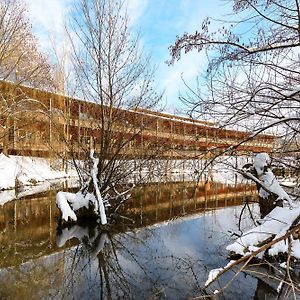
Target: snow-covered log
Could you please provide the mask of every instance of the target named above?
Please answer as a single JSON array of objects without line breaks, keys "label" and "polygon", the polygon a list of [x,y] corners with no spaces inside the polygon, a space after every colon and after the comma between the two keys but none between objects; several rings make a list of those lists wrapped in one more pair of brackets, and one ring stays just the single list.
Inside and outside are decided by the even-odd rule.
[{"label": "snow-covered log", "polygon": [[62,192],[58,192],[56,196],[56,202],[57,206],[60,210],[62,214],[62,219],[67,222],[70,220],[73,221],[77,221],[77,217],[74,211],[71,206],[71,203],[76,203],[76,194],[72,193]]}]

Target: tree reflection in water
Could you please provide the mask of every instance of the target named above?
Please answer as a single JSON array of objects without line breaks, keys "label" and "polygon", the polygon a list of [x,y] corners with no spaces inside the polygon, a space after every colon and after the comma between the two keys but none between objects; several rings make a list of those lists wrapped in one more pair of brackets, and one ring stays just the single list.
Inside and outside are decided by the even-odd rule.
[{"label": "tree reflection in water", "polygon": [[[65,267],[65,277],[62,285],[64,289],[59,296],[67,298],[76,298],[80,295],[85,298],[89,295],[93,297],[98,294],[100,299],[158,299],[173,295],[178,299],[187,297],[186,290],[181,288],[182,284],[199,291],[200,286],[198,270],[202,264],[200,259],[187,254],[186,257],[177,257],[171,254],[160,255],[163,243],[152,228],[141,231],[113,234],[103,232],[96,226],[82,227],[78,225],[61,230],[57,235],[57,246],[63,246],[72,239],[76,238],[81,242],[69,255],[68,263]],[[173,276],[177,270],[180,276]]]},{"label": "tree reflection in water", "polygon": [[[60,246],[65,245],[74,238],[80,239],[81,243],[69,252],[68,261],[65,265],[65,276],[63,280],[63,287],[62,296],[66,298],[79,297],[85,298],[98,296],[102,299],[185,299],[197,296],[202,293],[201,286],[203,286],[210,268],[226,261],[226,253],[218,251],[227,243],[229,229],[234,223],[227,220],[236,213],[235,207],[216,213],[210,213],[206,216],[196,215],[177,219],[119,233],[103,233],[97,226],[93,228],[83,228],[78,226],[63,230],[57,237],[57,241]],[[254,295],[255,280],[250,277],[245,281],[242,275],[233,285],[233,289],[226,291],[229,296]]]}]

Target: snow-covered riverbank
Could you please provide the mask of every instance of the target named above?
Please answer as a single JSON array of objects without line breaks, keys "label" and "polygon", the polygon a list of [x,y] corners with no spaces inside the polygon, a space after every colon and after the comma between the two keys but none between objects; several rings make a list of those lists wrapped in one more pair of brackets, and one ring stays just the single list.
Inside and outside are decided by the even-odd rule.
[{"label": "snow-covered riverbank", "polygon": [[[51,167],[49,159],[35,157],[15,156],[7,156],[2,153],[0,156],[0,190],[7,190],[22,186],[32,186],[38,183],[61,178],[78,177],[76,170],[70,165],[67,173],[61,170],[60,162],[56,162],[57,168]],[[199,180],[198,175],[206,164],[206,161],[196,160],[154,160],[145,163],[142,169],[135,170],[134,161],[128,161],[128,168],[132,168],[132,178],[128,179],[134,182],[137,180],[140,181],[142,177],[148,177],[146,179],[154,182],[171,181],[181,181],[190,180],[195,181]],[[210,167],[203,173],[204,177],[212,177],[214,181],[230,184],[235,182],[236,179],[234,170],[227,167],[231,164],[241,166],[247,162],[245,157],[239,157],[238,159],[231,157],[226,157],[226,159],[223,158],[218,161],[216,160],[212,168]],[[242,177],[237,180],[240,182]]]},{"label": "snow-covered riverbank", "polygon": [[0,155],[0,190],[14,189],[17,186],[29,186],[36,185],[37,183],[55,179],[72,177],[77,175],[76,171],[69,168],[68,173],[52,168],[48,159],[42,158],[33,157],[17,156],[7,156],[2,153]]}]

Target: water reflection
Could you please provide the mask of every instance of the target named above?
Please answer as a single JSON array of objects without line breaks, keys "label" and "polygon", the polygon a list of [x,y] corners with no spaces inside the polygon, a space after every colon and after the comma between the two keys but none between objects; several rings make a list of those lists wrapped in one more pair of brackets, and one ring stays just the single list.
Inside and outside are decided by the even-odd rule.
[{"label": "water reflection", "polygon": [[[158,299],[162,298],[173,299],[184,299],[199,294],[203,279],[210,264],[218,263],[220,259],[216,246],[214,242],[206,243],[210,237],[200,234],[204,225],[207,229],[212,228],[200,219],[188,218],[168,225],[156,226],[131,232],[112,235],[105,233],[98,232],[98,235],[86,235],[83,239],[82,234],[84,230],[77,227],[76,234],[64,231],[58,237],[59,241],[74,237],[82,239],[83,243],[68,254],[64,267],[65,275],[61,284],[63,288],[59,289],[60,297],[70,299],[82,298],[86,299],[100,294],[99,298],[104,299]],[[208,230],[208,235],[212,234],[212,230]],[[101,249],[97,256],[93,255]],[[212,261],[208,262],[212,257]]]},{"label": "water reflection", "polygon": [[[230,232],[236,231],[235,218],[239,216],[240,208],[234,206],[244,201],[244,197],[252,198],[253,188],[240,185],[230,186],[214,183],[200,183],[195,191],[194,183],[170,183],[161,185],[154,184],[139,188],[135,191],[133,199],[124,206],[121,212],[124,216],[130,216],[135,222],[124,222],[112,227],[109,233],[103,232],[96,226],[76,226],[56,232],[58,211],[55,205],[55,191],[42,194],[37,197],[26,197],[16,201],[9,202],[0,207],[0,298],[9,299],[23,298],[28,299],[50,298],[59,299],[99,298],[104,299],[184,299],[201,294],[200,288],[205,281],[209,269],[226,264],[226,252],[220,251],[230,238]],[[253,296],[254,292],[250,287],[256,286],[256,281],[251,278],[245,281],[238,279],[234,285],[234,293]],[[214,211],[215,207],[226,207],[226,209]],[[239,285],[243,285],[243,289],[238,289]]]},{"label": "water reflection", "polygon": [[184,182],[180,183],[176,183],[160,184],[157,183],[149,184],[145,187],[136,190],[130,202],[127,202],[123,212],[127,213],[132,218],[134,218],[136,226],[144,226],[190,214],[208,211],[212,209],[238,205],[245,202],[246,198],[251,202],[254,199],[256,190],[254,186],[241,184],[229,185],[213,182],[199,182],[195,188],[195,182]]},{"label": "water reflection", "polygon": [[[98,231],[98,236],[87,232],[83,239],[82,234],[84,229],[77,227],[76,232],[64,231],[57,237],[59,241],[66,241],[75,237],[81,239],[83,243],[69,252],[68,261],[65,265],[66,275],[63,280],[61,296],[67,298],[88,298],[100,294],[102,299],[185,299],[199,295],[209,269],[224,263],[227,258],[219,250],[229,238],[228,234],[235,226],[234,222],[227,220],[238,214],[239,209],[230,207],[221,211],[200,216],[188,216],[169,223],[162,223],[124,233],[120,233],[111,235]],[[234,284],[234,295],[252,296],[254,292],[250,287],[255,285],[255,280],[250,277],[246,282],[240,277]],[[93,255],[101,249],[97,256]],[[229,291],[229,296],[233,294]]]}]

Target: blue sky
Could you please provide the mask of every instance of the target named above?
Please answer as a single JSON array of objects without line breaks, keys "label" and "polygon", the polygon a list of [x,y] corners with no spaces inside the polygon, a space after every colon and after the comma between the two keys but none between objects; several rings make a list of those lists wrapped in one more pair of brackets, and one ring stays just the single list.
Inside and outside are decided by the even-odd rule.
[{"label": "blue sky", "polygon": [[[133,29],[141,32],[141,41],[145,50],[151,54],[153,63],[157,66],[156,81],[157,87],[161,90],[165,90],[165,94],[164,98],[166,103],[165,110],[171,113],[178,112],[182,109],[182,105],[178,99],[178,92],[184,93],[185,88],[181,78],[182,75],[186,82],[192,86],[195,82],[197,76],[201,70],[206,69],[206,59],[204,55],[196,52],[189,53],[173,66],[168,66],[164,62],[170,58],[168,48],[176,40],[176,35],[180,35],[185,32],[193,33],[201,27],[202,22],[205,17],[210,16],[214,18],[221,18],[230,12],[230,6],[223,0],[130,0],[125,0]],[[58,48],[64,47],[62,39],[57,39],[58,36],[63,36],[64,32],[63,29],[64,19],[67,15],[74,0],[53,0],[49,1],[39,0],[25,0],[28,4],[29,15],[30,15],[35,33],[39,39],[42,47],[49,48],[49,36],[59,41],[55,43]]]}]

